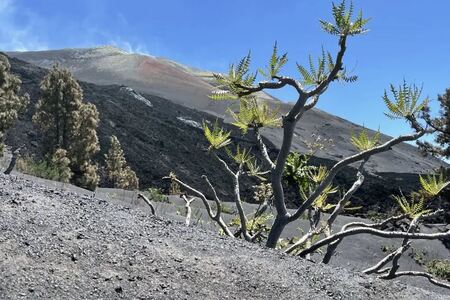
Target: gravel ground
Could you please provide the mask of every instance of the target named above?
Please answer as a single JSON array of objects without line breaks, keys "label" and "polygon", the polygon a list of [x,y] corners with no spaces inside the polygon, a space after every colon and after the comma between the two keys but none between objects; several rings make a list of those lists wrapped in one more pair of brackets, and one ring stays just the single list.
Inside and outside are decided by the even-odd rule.
[{"label": "gravel ground", "polygon": [[384,281],[340,269],[315,264],[241,241],[221,237],[198,228],[188,228],[179,223],[150,216],[142,212],[69,192],[50,189],[27,180],[9,176],[0,175],[0,299],[278,299],[450,299],[450,297],[417,288],[395,281]]}]

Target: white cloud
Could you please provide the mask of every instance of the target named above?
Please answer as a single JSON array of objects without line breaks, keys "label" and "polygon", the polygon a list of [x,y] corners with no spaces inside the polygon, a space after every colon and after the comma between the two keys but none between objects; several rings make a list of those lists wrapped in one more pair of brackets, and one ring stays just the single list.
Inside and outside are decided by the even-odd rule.
[{"label": "white cloud", "polygon": [[[47,45],[39,36],[40,19],[31,12],[26,10],[23,10],[20,15],[18,9],[11,0],[0,0],[0,51],[20,51],[41,50],[48,49]],[[16,19],[26,20],[23,24],[19,24]]]},{"label": "white cloud", "polygon": [[108,43],[119,48],[124,50],[129,53],[140,54],[149,55],[147,56],[152,56],[145,45],[138,43],[136,44],[120,38],[116,37],[116,38],[111,39]]}]

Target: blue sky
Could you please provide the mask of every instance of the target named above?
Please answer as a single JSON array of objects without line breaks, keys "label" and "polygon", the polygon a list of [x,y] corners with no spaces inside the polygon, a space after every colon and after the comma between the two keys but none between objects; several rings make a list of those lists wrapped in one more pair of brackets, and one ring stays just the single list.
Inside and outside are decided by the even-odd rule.
[{"label": "blue sky", "polygon": [[[298,76],[295,70],[295,62],[306,63],[309,54],[319,55],[322,45],[333,53],[337,50],[336,39],[322,32],[317,19],[330,20],[331,0],[292,0],[278,1],[256,0],[230,0],[226,1],[204,0],[127,1],[109,0],[81,0],[73,1],[51,0],[0,0],[0,50],[37,50],[73,47],[88,47],[109,44],[113,44],[128,51],[166,57],[188,65],[215,71],[225,71],[229,63],[238,60],[251,49],[255,68],[265,65],[276,39],[281,50],[289,53],[290,63],[285,69],[285,75]],[[388,120],[383,114],[385,109],[381,99],[384,90],[391,83],[399,84],[404,80],[423,86],[423,94],[435,100],[438,93],[443,93],[450,85],[450,17],[450,0],[421,1],[403,0],[354,0],[355,8],[363,10],[364,15],[373,18],[368,25],[370,31],[367,35],[353,38],[349,41],[347,55],[344,61],[348,69],[360,77],[355,84],[333,84],[319,102],[318,108],[373,129],[380,128],[383,132],[393,135],[409,132],[408,126],[402,122]],[[283,100],[295,100],[295,93],[288,89],[275,94]]]}]

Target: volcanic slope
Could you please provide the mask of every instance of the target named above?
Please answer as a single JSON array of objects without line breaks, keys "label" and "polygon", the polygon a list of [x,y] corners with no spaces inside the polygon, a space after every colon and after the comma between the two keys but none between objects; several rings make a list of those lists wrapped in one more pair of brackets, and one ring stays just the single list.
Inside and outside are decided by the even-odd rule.
[{"label": "volcanic slope", "polygon": [[[225,112],[230,103],[211,101],[208,96],[213,88],[211,72],[204,71],[186,66],[167,59],[138,54],[131,54],[112,46],[81,49],[69,49],[29,52],[11,52],[7,54],[47,69],[57,62],[61,65],[68,68],[81,80],[98,84],[113,84],[126,85],[139,92],[156,95],[182,105],[216,115],[229,121]],[[318,157],[335,161],[355,153],[354,149],[349,142],[351,132],[358,132],[362,127],[327,113],[318,109],[314,109],[307,112],[297,126],[293,146],[294,150],[304,151],[306,146],[305,142],[311,139],[311,134],[318,134],[325,138],[333,138],[334,147],[318,153]],[[434,158],[423,158],[414,146],[402,143],[391,151],[372,157],[366,165],[368,171],[376,173],[382,172],[393,173],[420,173],[427,172],[443,164]],[[266,100],[274,107],[279,107],[282,114],[288,111],[292,104],[281,102],[265,93],[259,93],[260,100]],[[263,133],[276,147],[280,147],[282,135],[280,129],[267,129]],[[383,136],[382,141],[388,140],[388,136]]]},{"label": "volcanic slope", "polygon": [[125,207],[75,193],[50,189],[30,181],[0,174],[0,283],[0,299],[226,299],[349,299],[450,299],[444,295],[409,286],[398,281],[384,281],[345,270],[316,264],[238,240],[219,236],[195,227],[187,227],[175,222],[148,215],[142,211],[125,209]]},{"label": "volcanic slope", "polygon": [[[207,113],[181,105],[160,97],[149,94],[141,94],[129,87],[116,85],[103,85],[81,82],[85,100],[94,103],[98,108],[100,115],[99,138],[102,150],[95,159],[100,165],[104,165],[103,155],[107,151],[110,135],[117,135],[123,146],[128,162],[140,178],[141,188],[156,186],[167,191],[170,183],[161,179],[172,171],[189,184],[200,189],[212,199],[212,194],[204,185],[201,175],[207,175],[216,187],[220,197],[225,201],[232,201],[232,182],[220,163],[206,151],[208,146],[201,128],[202,121],[213,123],[217,118]],[[48,71],[15,58],[11,58],[12,72],[18,75],[23,81],[23,90],[31,95],[31,104],[14,128],[8,132],[6,138],[7,144],[13,147],[25,145],[30,153],[40,153],[36,147],[39,143],[40,136],[30,120],[35,110],[35,105],[40,96],[40,82]],[[371,210],[389,211],[394,204],[389,195],[397,193],[400,186],[405,193],[417,188],[418,181],[416,174],[406,172],[402,173],[387,173],[369,174],[364,185],[355,195],[353,204],[365,207],[361,212]],[[420,157],[415,148],[409,145],[401,145],[390,151],[396,155],[400,154],[404,159],[401,163],[415,166],[420,165],[437,166],[436,161]],[[355,170],[349,166],[337,175],[335,183],[349,188],[355,179]],[[251,147],[254,155],[258,157],[260,155],[255,142],[249,137],[242,137],[236,130],[232,136],[233,142],[245,147]],[[245,176],[241,183],[244,198],[251,201],[253,192],[250,187],[256,183]],[[316,157],[311,160],[316,164],[333,165],[333,160]],[[290,208],[298,200],[293,193],[289,193],[288,200]],[[275,156],[279,150],[267,139],[270,153]],[[226,153],[222,152],[219,156],[230,162]],[[336,146],[329,151],[339,151]],[[223,124],[226,128],[231,129],[231,125]],[[340,124],[351,124],[343,120]],[[345,147],[350,148],[348,141]],[[414,160],[415,154],[418,161]],[[100,183],[105,187],[105,182]]]}]

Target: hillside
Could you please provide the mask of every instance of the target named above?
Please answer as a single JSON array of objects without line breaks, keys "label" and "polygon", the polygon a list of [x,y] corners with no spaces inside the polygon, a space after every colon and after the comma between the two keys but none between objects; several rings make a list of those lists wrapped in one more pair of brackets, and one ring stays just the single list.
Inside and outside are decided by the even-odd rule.
[{"label": "hillside", "polygon": [[[161,179],[172,171],[189,184],[201,189],[212,198],[210,191],[204,188],[201,175],[205,174],[214,182],[220,195],[224,201],[231,200],[232,190],[231,180],[220,164],[206,150],[208,146],[200,128],[203,121],[215,122],[216,117],[207,113],[186,107],[157,96],[137,92],[129,87],[116,85],[103,85],[81,82],[86,101],[94,103],[98,108],[100,115],[99,138],[102,150],[96,157],[98,164],[103,165],[103,154],[108,150],[109,136],[116,135],[122,143],[127,159],[140,178],[141,188],[156,186],[167,190],[170,183]],[[31,121],[40,92],[39,85],[47,70],[14,58],[10,58],[12,72],[20,76],[23,82],[23,90],[31,95],[31,104],[25,114],[7,134],[6,139],[7,144],[13,147],[24,145],[28,152],[37,153],[40,137]],[[369,175],[361,189],[356,193],[354,203],[358,205],[364,204],[364,211],[373,210],[388,211],[394,203],[389,196],[393,193],[397,193],[400,185],[405,192],[415,189],[418,183],[416,173],[382,172]],[[397,147],[387,153],[379,154],[386,159],[393,159],[387,166],[408,165],[410,169],[417,169],[417,166],[424,166],[423,171],[438,165],[435,160],[421,157],[414,147],[405,144]],[[336,182],[349,187],[354,180],[355,170],[349,166],[336,177]],[[236,130],[232,137],[233,141],[247,147],[252,147],[254,155],[259,156],[256,144],[251,137],[243,137]],[[251,202],[252,196],[251,186],[255,183],[246,179],[242,183],[244,197]],[[346,146],[341,149],[336,146],[330,149],[330,153],[338,153],[341,158],[351,146],[345,140]],[[314,157],[313,163],[331,165],[335,160]],[[276,155],[278,149],[267,139],[271,155]],[[220,153],[223,158],[230,161],[225,153]],[[291,197],[290,206],[298,200]],[[274,131],[268,131],[269,138]],[[232,126],[225,125],[229,130]],[[344,125],[350,123],[342,121]],[[333,131],[328,129],[327,134]],[[400,156],[396,158],[389,155]]]},{"label": "hillside", "polygon": [[[78,79],[89,82],[102,85],[116,84],[128,86],[142,93],[158,96],[184,106],[212,114],[229,121],[225,112],[230,102],[212,102],[208,97],[213,87],[213,82],[211,78],[211,72],[204,71],[189,67],[167,59],[137,54],[131,54],[112,46],[78,49],[69,49],[29,52],[8,52],[7,54],[41,67],[48,68],[57,63],[70,69]],[[354,149],[349,142],[351,132],[361,131],[361,126],[317,109],[307,112],[297,126],[292,148],[301,151],[305,151],[305,141],[310,140],[311,133],[318,134],[325,138],[333,138],[334,147],[318,153],[318,157],[335,161],[354,153]],[[414,146],[403,144],[398,146],[392,151],[372,157],[365,168],[374,173],[384,172],[391,173],[420,173],[427,172],[442,164],[438,160],[431,158],[423,158]],[[292,105],[288,103],[283,103],[267,94],[259,93],[260,100],[267,100],[274,107],[279,107],[281,113],[288,111]],[[281,131],[277,129],[266,129],[263,134],[278,148],[281,144]],[[389,136],[383,136],[382,141],[388,140]]]},{"label": "hillside", "polygon": [[119,205],[74,193],[47,188],[34,182],[11,176],[0,175],[0,227],[2,231],[0,238],[0,299],[205,299],[319,299],[450,299],[444,295],[409,286],[398,281],[383,281],[351,272],[344,269],[319,265],[240,241],[222,237],[195,227],[185,227],[179,223],[148,215],[141,210],[131,210]]}]

